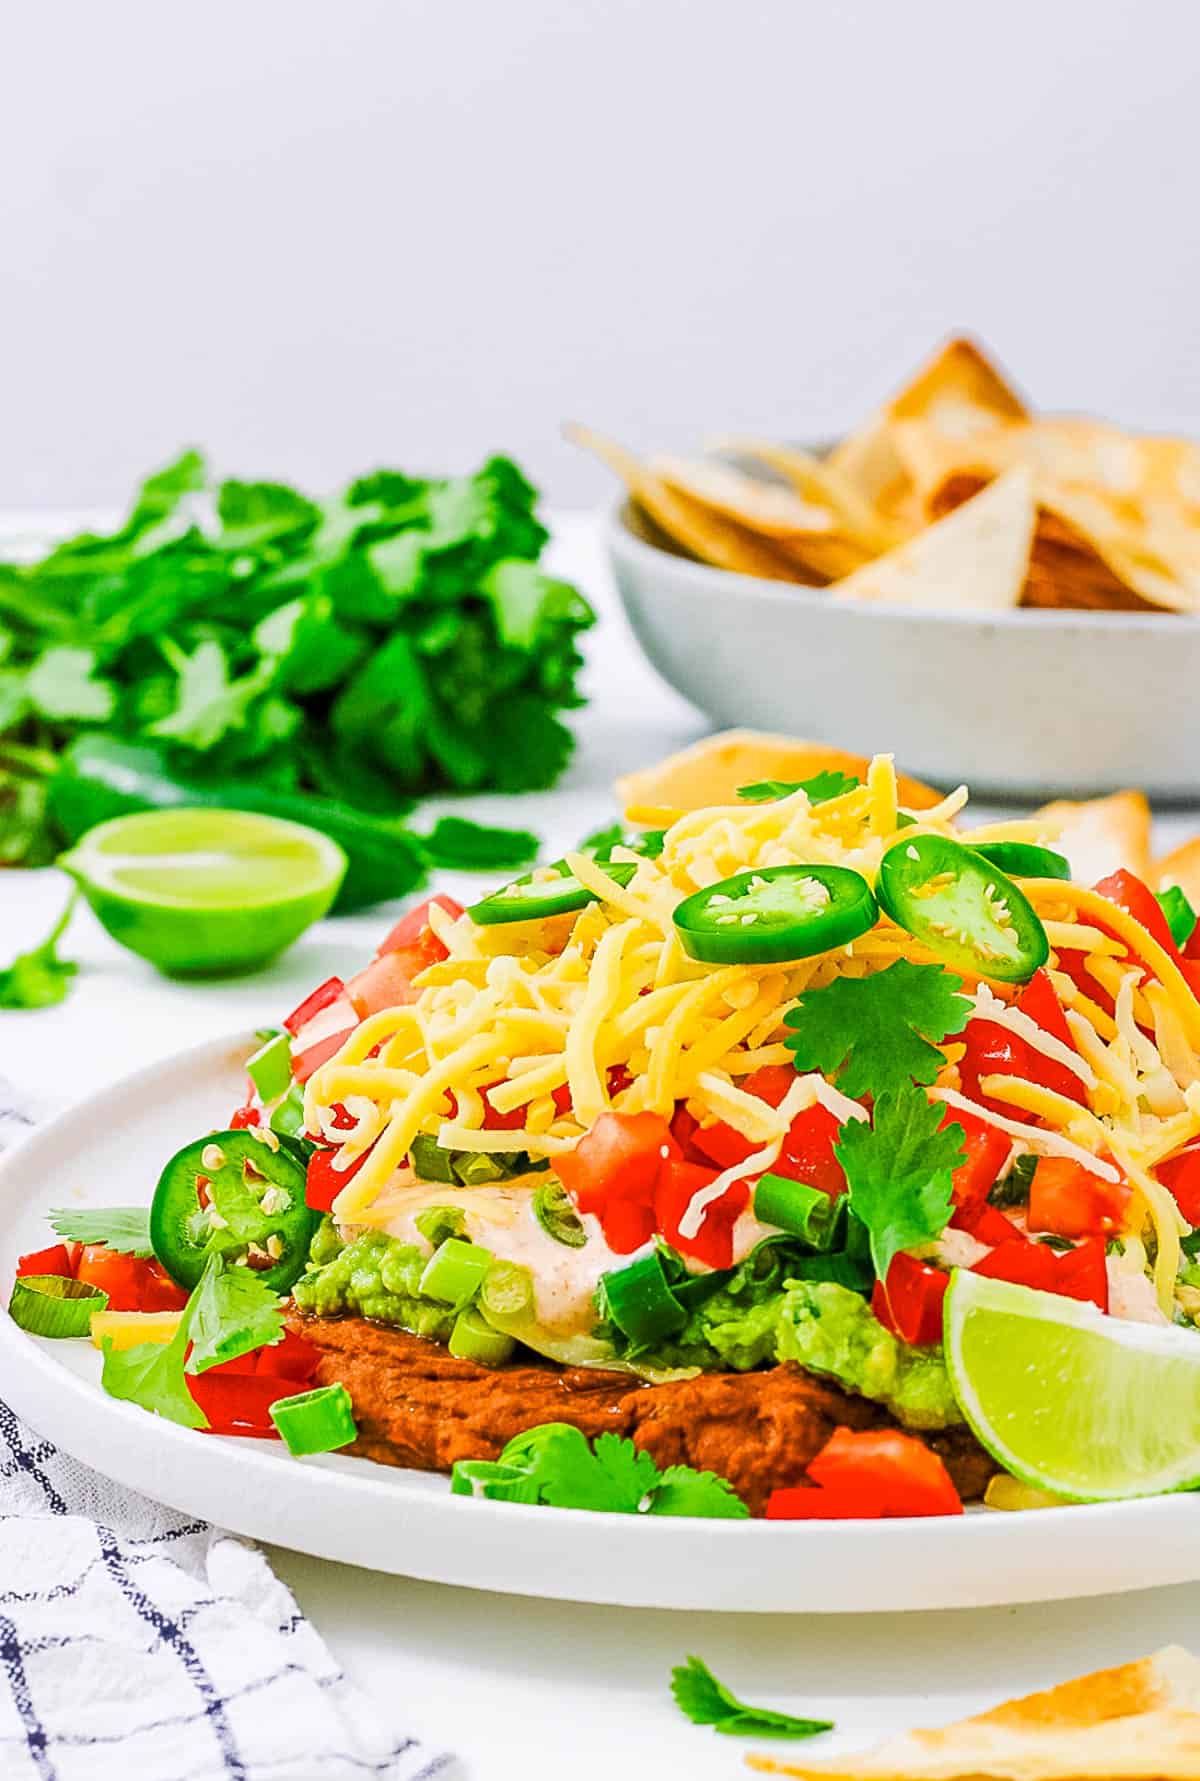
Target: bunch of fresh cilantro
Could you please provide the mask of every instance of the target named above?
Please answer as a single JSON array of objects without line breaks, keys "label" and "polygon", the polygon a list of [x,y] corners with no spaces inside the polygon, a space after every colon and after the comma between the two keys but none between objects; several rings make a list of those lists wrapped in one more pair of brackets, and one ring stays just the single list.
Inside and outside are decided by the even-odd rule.
[{"label": "bunch of fresh cilantro", "polygon": [[516,791],[546,787],[560,774],[573,744],[559,714],[577,704],[578,634],[594,617],[580,593],[536,566],[548,534],[535,515],[535,492],[514,464],[498,456],[462,478],[423,480],[388,470],[360,479],[332,499],[314,500],[280,483],[212,482],[202,457],[191,451],[144,483],[123,526],[109,536],[81,533],[32,564],[0,564],[0,864],[40,864],[53,857],[58,842],[47,816],[46,784],[61,751],[83,730],[154,744],[182,777],[324,795],[363,811],[395,815],[414,794],[436,788]]}]

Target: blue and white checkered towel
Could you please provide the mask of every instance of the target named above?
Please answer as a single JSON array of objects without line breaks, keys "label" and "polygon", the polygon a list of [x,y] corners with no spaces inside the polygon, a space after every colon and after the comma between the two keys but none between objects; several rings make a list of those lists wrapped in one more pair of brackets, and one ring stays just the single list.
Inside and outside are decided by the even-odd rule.
[{"label": "blue and white checkered towel", "polygon": [[[122,1489],[41,1440],[0,1402],[0,1775],[7,1781],[420,1781],[446,1772],[453,1759],[396,1734],[346,1677],[256,1546]],[[0,1085],[0,1146],[32,1124],[28,1108],[4,1085]]]}]

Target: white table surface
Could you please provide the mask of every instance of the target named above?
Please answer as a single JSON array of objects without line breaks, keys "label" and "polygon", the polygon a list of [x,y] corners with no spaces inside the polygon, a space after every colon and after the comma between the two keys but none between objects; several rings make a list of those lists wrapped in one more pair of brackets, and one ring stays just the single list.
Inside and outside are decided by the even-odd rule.
[{"label": "white table surface", "polygon": [[[618,1768],[634,1778],[684,1769],[698,1780],[742,1774],[741,1755],[755,1745],[689,1726],[669,1700],[671,1666],[696,1651],[731,1685],[754,1699],[838,1720],[838,1737],[806,1746],[774,1744],[774,1755],[847,1749],[870,1735],[947,1718],[1101,1664],[1120,1662],[1172,1641],[1200,1645],[1200,1608],[1193,1586],[1058,1605],[904,1616],[707,1615],[621,1610],[493,1596],[369,1573],[276,1549],[272,1561],[350,1672],[406,1730],[459,1751],[470,1781],[518,1781],[569,1774],[577,1781],[609,1781]],[[308,987],[334,972],[347,974],[370,954],[390,912],[382,909],[316,926],[283,960],[249,979],[179,987],[111,943],[84,909],[74,921],[66,951],[82,968],[68,1001],[57,1010],[0,1014],[0,1072],[64,1102],[185,1045],[280,1015]],[[537,829],[552,853],[612,816],[610,780],[704,733],[704,722],[641,660],[615,602],[589,521],[565,516],[556,531],[552,565],[584,586],[602,616],[587,645],[589,707],[576,718],[579,749],[569,774],[555,791],[520,800],[473,800],[472,812]],[[41,937],[67,885],[58,873],[0,874],[0,962]],[[1200,824],[1175,814],[1161,826],[1164,845]]]}]

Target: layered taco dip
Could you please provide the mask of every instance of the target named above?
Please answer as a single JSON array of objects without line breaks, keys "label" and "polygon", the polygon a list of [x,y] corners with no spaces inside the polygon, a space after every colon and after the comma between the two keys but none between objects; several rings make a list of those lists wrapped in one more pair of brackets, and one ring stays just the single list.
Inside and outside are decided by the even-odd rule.
[{"label": "layered taco dip", "polygon": [[1089,885],[1057,844],[1064,811],[972,828],[964,789],[939,799],[878,757],[858,772],[743,784],[726,802],[662,814],[666,827],[615,830],[464,907],[438,895],[405,916],[359,975],[326,981],[255,1045],[245,1101],[224,1130],[197,1137],[167,1163],[149,1212],[58,1214],[59,1245],[23,1262],[13,1310],[49,1335],[56,1313],[103,1346],[106,1388],[201,1430],[281,1436],[300,1454],[345,1449],[381,1462],[453,1473],[458,1491],[524,1502],[648,1513],[831,1519],[960,1512],[972,1500],[1010,1507],[1174,1489],[1199,1475],[1200,1292],[1200,953],[1187,894],[1123,869]]}]

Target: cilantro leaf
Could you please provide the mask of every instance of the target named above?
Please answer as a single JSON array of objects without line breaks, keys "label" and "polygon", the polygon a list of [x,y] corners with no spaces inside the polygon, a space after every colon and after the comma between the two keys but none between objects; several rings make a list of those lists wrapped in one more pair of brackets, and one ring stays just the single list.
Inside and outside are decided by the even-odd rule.
[{"label": "cilantro leaf", "polygon": [[192,1351],[186,1367],[190,1373],[200,1373],[211,1367],[281,1341],[284,1330],[280,1296],[262,1283],[252,1271],[243,1267],[226,1268],[218,1256],[211,1256],[189,1302],[188,1312]]},{"label": "cilantro leaf", "polygon": [[973,1004],[959,993],[962,980],[934,964],[918,965],[902,959],[882,971],[860,979],[841,977],[824,987],[806,993],[785,1017],[792,1031],[787,1040],[798,1071],[818,1070],[830,1078],[836,1073],[838,1087],[851,1097],[891,1093],[913,1082],[931,1084],[945,1059],[935,1043],[963,1029]]},{"label": "cilantro leaf", "polygon": [[149,1235],[149,1212],[147,1207],[118,1207],[99,1209],[53,1209],[48,1216],[53,1231],[67,1242],[78,1242],[86,1245],[101,1244],[115,1252],[145,1258],[154,1255]]},{"label": "cilantro leaf", "polygon": [[116,701],[115,689],[106,679],[96,677],[97,659],[93,649],[63,645],[48,648],[29,671],[24,684],[24,692],[29,701],[42,716],[54,720],[71,720],[102,723],[112,715]]},{"label": "cilantro leaf", "polygon": [[[708,1518],[743,1519],[748,1516],[748,1510],[727,1479],[711,1472],[698,1470],[684,1465],[667,1467],[661,1475],[652,1493],[648,1508],[650,1514]],[[616,1439],[612,1435],[601,1439]]]},{"label": "cilantro leaf", "polygon": [[454,815],[439,818],[428,835],[420,838],[432,865],[443,868],[471,870],[516,867],[535,859],[539,846],[539,838],[529,831],[485,825]]},{"label": "cilantro leaf", "polygon": [[930,1102],[922,1090],[910,1084],[876,1098],[872,1122],[851,1120],[842,1125],[834,1153],[846,1176],[849,1190],[849,1207],[869,1232],[872,1261],[878,1277],[885,1280],[892,1258],[900,1252],[935,1240],[945,1228],[951,1214],[953,1171],[965,1161],[963,1128],[956,1123],[943,1128],[944,1109],[939,1102]]},{"label": "cilantro leaf", "polygon": [[184,1365],[189,1338],[190,1307],[185,1311],[175,1335],[168,1344],[143,1342],[121,1351],[114,1349],[111,1336],[103,1339],[102,1387],[113,1397],[134,1403],[147,1410],[189,1428],[205,1429],[208,1421],[188,1390]]},{"label": "cilantro leaf", "polygon": [[712,1726],[717,1732],[730,1735],[802,1738],[833,1730],[833,1722],[799,1717],[772,1709],[755,1707],[741,1701],[719,1682],[701,1659],[693,1655],[684,1664],[673,1669],[671,1677],[672,1695],[683,1714],[695,1724]]},{"label": "cilantro leaf", "polygon": [[73,915],[78,893],[73,891],[63,912],[49,935],[39,946],[17,956],[11,965],[0,971],[0,1009],[36,1009],[55,1005],[65,999],[72,978],[79,969],[74,962],[61,960],[57,953],[57,944],[65,932]]},{"label": "cilantro leaf", "polygon": [[613,1513],[643,1513],[720,1518],[745,1518],[749,1512],[724,1479],[680,1465],[661,1473],[649,1454],[638,1450],[631,1440],[606,1431],[591,1445],[581,1431],[569,1424],[551,1423],[534,1427],[511,1439],[497,1462],[461,1461],[455,1465],[451,1488],[458,1494],[481,1495],[487,1498]]},{"label": "cilantro leaf", "polygon": [[211,640],[200,642],[190,657],[169,638],[163,638],[161,647],[178,676],[175,710],[148,727],[151,733],[200,750],[211,749],[230,730],[244,726],[251,702],[270,685],[275,673],[273,660],[265,656],[254,671],[231,682],[226,655],[220,644]]},{"label": "cilantro leaf", "polygon": [[824,770],[806,780],[795,782],[772,780],[757,782],[737,788],[737,796],[745,801],[758,802],[782,799],[802,790],[806,793],[810,804],[815,805],[840,797],[855,789],[861,782],[857,776],[848,775],[838,770]]}]

